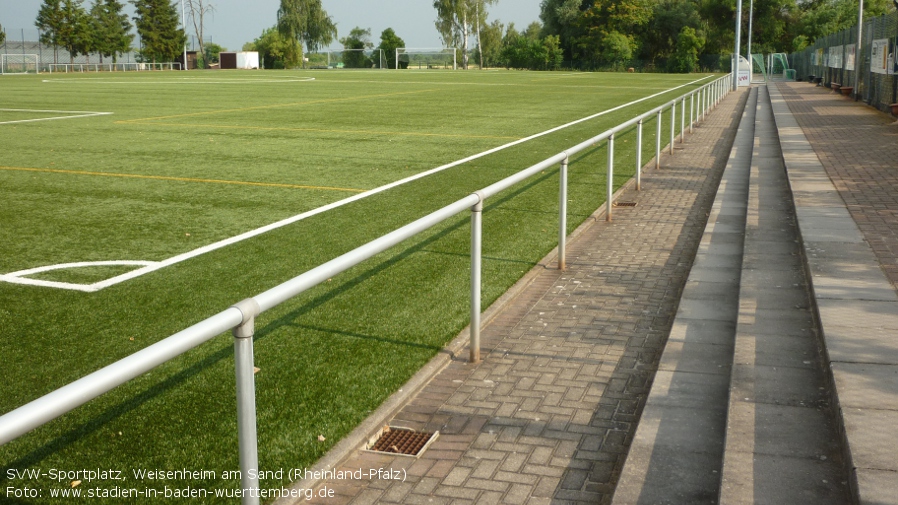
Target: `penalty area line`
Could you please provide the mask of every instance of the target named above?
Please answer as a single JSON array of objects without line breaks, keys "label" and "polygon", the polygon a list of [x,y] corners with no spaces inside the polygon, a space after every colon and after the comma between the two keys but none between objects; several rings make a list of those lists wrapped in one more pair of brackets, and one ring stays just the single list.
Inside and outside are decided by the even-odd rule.
[{"label": "penalty area line", "polygon": [[60,116],[7,121],[0,121],[0,125],[5,124],[27,123],[32,122],[57,120],[112,115],[112,112],[77,111],[51,110],[16,109],[11,109],[1,108],[0,112],[17,112],[32,113],[36,114],[41,113],[68,114],[64,116]]},{"label": "penalty area line", "polygon": [[[713,76],[707,76],[606,110],[533,135],[488,150],[405,178],[294,216],[194,250],[146,266],[109,279],[88,285],[75,285],[79,288],[54,286],[65,289],[77,289],[83,291],[97,291],[187,260],[297,222],[308,218],[428,176],[492,154],[526,142],[608,114],[705,80]],[[2,274],[0,280],[6,280]]]}]

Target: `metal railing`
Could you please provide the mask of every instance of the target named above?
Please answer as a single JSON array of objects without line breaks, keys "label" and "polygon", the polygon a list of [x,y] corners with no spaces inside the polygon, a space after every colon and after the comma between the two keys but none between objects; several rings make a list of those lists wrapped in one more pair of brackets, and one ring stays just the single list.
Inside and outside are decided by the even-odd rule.
[{"label": "metal railing", "polygon": [[118,71],[126,71],[130,69],[134,71],[175,70],[181,70],[181,62],[166,62],[154,63],[150,62],[142,63],[125,62],[123,63],[51,63],[47,65],[49,73],[69,73],[70,71],[74,73],[97,72],[105,71],[109,72]]},{"label": "metal railing", "polygon": [[606,220],[611,221],[613,204],[614,142],[616,135],[636,125],[636,182],[638,190],[641,181],[642,131],[643,121],[657,115],[658,120],[655,153],[656,167],[660,167],[662,111],[670,109],[671,115],[670,153],[676,141],[675,132],[676,106],[681,105],[681,123],[684,127],[686,100],[690,103],[690,131],[695,120],[701,119],[723,99],[731,89],[731,75],[726,75],[538,163],[308,271],[288,281],[233,306],[194,325],[12,411],[0,417],[0,446],[60,416],[229,330],[233,331],[235,356],[239,455],[244,504],[257,504],[259,488],[253,350],[254,323],[257,316],[350,268],[466,210],[471,210],[471,289],[470,362],[480,362],[482,210],[485,200],[557,164],[560,168],[558,269],[565,269],[567,213],[567,170],[570,157],[603,141],[608,141]]}]

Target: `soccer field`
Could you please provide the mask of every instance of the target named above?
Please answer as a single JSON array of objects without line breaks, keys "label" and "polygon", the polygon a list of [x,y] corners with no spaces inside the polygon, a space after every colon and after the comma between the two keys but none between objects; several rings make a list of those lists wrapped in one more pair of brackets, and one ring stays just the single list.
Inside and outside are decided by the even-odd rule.
[{"label": "soccer field", "polygon": [[[712,80],[705,75],[415,71],[224,72],[5,75],[0,80],[0,348],[3,358],[0,413],[4,413],[164,338],[211,315]],[[459,216],[264,314],[257,322],[255,346],[260,465],[263,470],[308,467],[395,391],[468,323],[469,230],[467,216]],[[0,448],[3,487],[12,485],[7,470],[31,468],[114,468],[130,474],[135,469],[230,471],[238,469],[232,338],[226,334]],[[550,170],[487,201],[484,214],[483,302],[486,307],[557,244],[558,170]],[[569,229],[575,228],[604,202],[606,153],[602,144],[570,161]],[[615,186],[623,184],[634,173],[633,131],[617,136]],[[215,478],[169,480],[171,487],[237,488],[239,481]],[[654,120],[646,123],[643,160],[654,155]],[[160,487],[164,484],[129,480],[128,487]],[[662,144],[668,143],[668,113],[663,114]],[[263,479],[262,487],[273,488],[284,482]],[[43,478],[36,486],[63,488]],[[34,503],[54,503],[48,492]]]}]

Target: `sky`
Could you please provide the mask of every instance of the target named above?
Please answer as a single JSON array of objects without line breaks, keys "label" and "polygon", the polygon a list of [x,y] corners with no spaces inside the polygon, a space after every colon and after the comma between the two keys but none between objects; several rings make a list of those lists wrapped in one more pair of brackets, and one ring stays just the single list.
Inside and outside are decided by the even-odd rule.
[{"label": "sky", "polygon": [[[440,38],[434,26],[436,15],[432,0],[322,0],[323,7],[337,25],[339,37],[346,36],[353,27],[370,28],[375,46],[379,41],[379,34],[390,26],[406,43],[407,47],[426,48],[441,47]],[[280,0],[211,0],[216,12],[205,20],[205,38],[232,50],[240,50],[244,44],[258,37],[264,29],[275,24]],[[37,40],[37,31],[34,24],[42,0],[0,0],[0,21],[9,39],[18,40],[22,38],[22,28],[26,40]],[[498,19],[506,25],[513,21],[518,29],[522,30],[533,21],[539,21],[539,0],[501,0],[489,7],[490,21]],[[94,0],[85,0],[83,4],[87,10]],[[133,10],[129,4],[125,9],[132,16]],[[341,48],[336,42],[332,48]]]}]

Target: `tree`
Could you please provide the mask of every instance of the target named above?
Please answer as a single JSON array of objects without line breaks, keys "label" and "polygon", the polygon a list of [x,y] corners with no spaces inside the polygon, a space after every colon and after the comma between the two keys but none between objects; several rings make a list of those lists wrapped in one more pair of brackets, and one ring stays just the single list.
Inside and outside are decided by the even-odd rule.
[{"label": "tree", "polygon": [[127,15],[122,12],[124,5],[117,0],[96,0],[90,11],[95,50],[101,54],[101,64],[103,56],[112,57],[114,64],[117,60],[117,56],[129,52],[134,36],[131,32],[132,25]]},{"label": "tree", "polygon": [[482,28],[478,51],[482,55],[484,68],[499,64],[502,48],[502,38],[504,30],[504,26],[499,20],[495,20],[490,24]]},{"label": "tree", "polygon": [[354,50],[343,53],[343,63],[345,68],[367,68],[371,66],[371,60],[365,55],[363,50],[372,48],[374,44],[370,42],[371,30],[354,27],[348,36],[339,40],[343,44],[344,48]]},{"label": "tree", "polygon": [[3,44],[5,41],[6,35],[2,28],[2,25],[0,25],[0,44]]},{"label": "tree", "polygon": [[704,41],[694,29],[684,25],[678,37],[675,55],[672,61],[672,71],[680,73],[689,73],[693,72],[697,69],[699,53],[704,45]]},{"label": "tree", "polygon": [[296,41],[285,39],[276,26],[263,30],[262,35],[253,42],[245,44],[242,49],[245,51],[258,51],[265,69],[282,69],[286,67],[288,55],[292,49],[291,46],[295,46]]},{"label": "tree", "polygon": [[137,14],[135,22],[143,47],[141,53],[143,57],[153,62],[162,61],[173,61],[183,50],[186,43],[186,35],[183,28],[179,28],[178,12],[174,4],[169,0],[132,0]]},{"label": "tree", "polygon": [[215,8],[213,4],[207,0],[185,0],[185,5],[190,18],[194,27],[194,32],[197,38],[200,50],[200,53],[203,57],[206,63],[211,63],[207,55],[204,43],[204,19],[206,14],[214,14]]},{"label": "tree", "polygon": [[281,0],[278,12],[278,30],[284,38],[291,42],[287,59],[287,64],[294,65],[303,61],[303,43],[309,52],[317,51],[320,46],[330,44],[337,35],[336,26],[321,5],[321,0]]},{"label": "tree", "polygon": [[499,0],[475,0],[475,31],[477,43],[477,49],[479,56],[479,66],[482,70],[484,67],[484,60],[482,38],[482,27],[484,26],[488,27],[487,21],[488,13],[485,7],[495,3]]},{"label": "tree", "polygon": [[89,17],[81,5],[81,0],[63,0],[60,9],[59,25],[56,31],[57,42],[70,53],[70,63],[74,63],[74,58],[81,54],[88,54],[93,47],[93,39]]},{"label": "tree", "polygon": [[60,43],[59,35],[63,28],[62,0],[44,0],[39,10],[35,24],[40,33],[40,43],[47,44],[54,46],[54,63],[58,63],[58,47]]},{"label": "tree", "polygon": [[204,45],[204,50],[203,57],[206,64],[212,64],[220,62],[220,53],[228,50],[215,42],[209,42]]},{"label": "tree", "polygon": [[540,7],[540,18],[543,23],[543,29],[544,35],[549,35],[554,34],[559,36],[562,46],[567,48],[570,54],[573,47],[573,42],[577,34],[577,27],[576,22],[581,14],[581,0],[542,0]]},{"label": "tree", "polygon": [[469,11],[474,15],[471,3],[477,0],[433,0],[433,5],[437,12],[437,18],[435,25],[445,46],[456,47],[460,44],[462,45],[462,65],[464,69],[468,69],[468,59]]},{"label": "tree", "polygon": [[380,37],[380,44],[376,49],[382,50],[387,61],[387,68],[396,68],[396,49],[401,48],[406,46],[404,40],[398,36],[392,28],[387,28],[382,33]]}]

